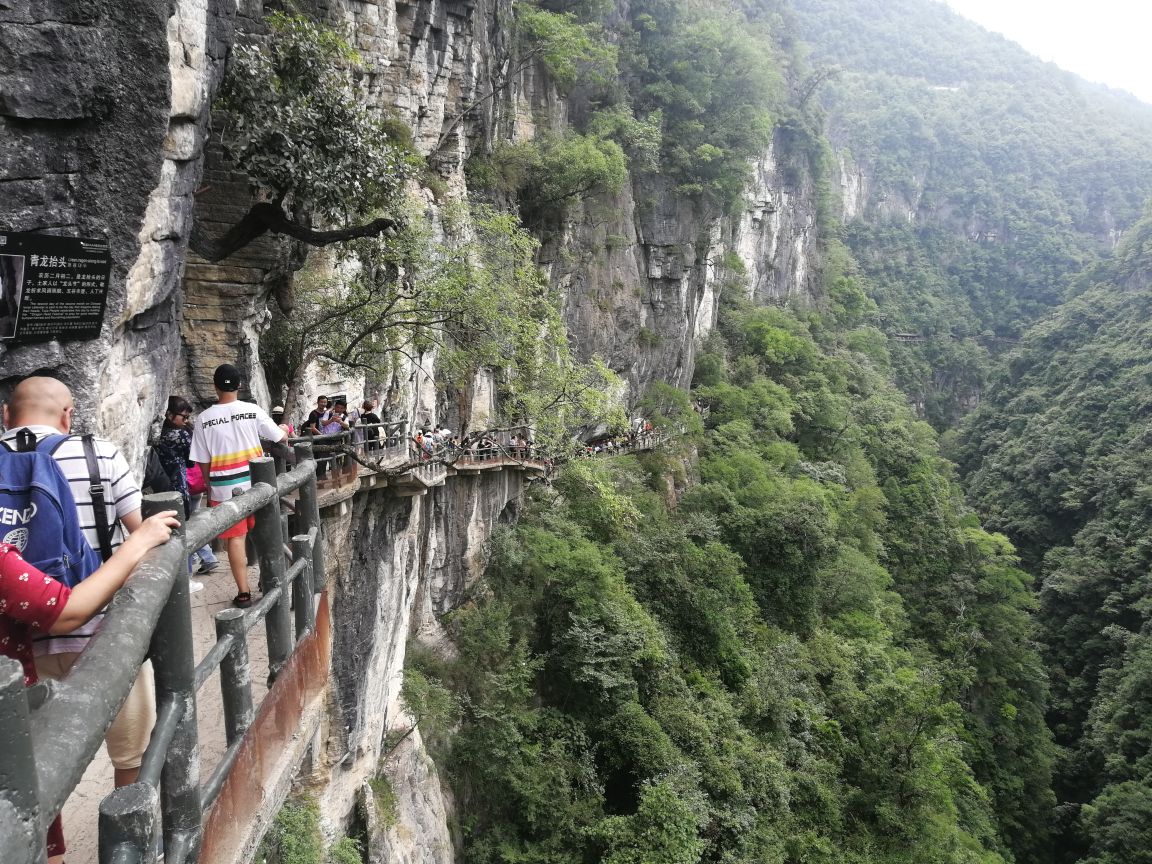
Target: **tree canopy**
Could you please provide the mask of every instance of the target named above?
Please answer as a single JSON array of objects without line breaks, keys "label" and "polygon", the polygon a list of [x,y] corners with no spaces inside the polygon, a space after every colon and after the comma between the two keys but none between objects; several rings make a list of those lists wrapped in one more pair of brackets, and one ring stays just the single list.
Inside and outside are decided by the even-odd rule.
[{"label": "tree canopy", "polygon": [[[1009,544],[967,518],[928,428],[914,419],[864,340],[831,318],[807,318],[776,309],[729,305],[701,363],[695,394],[711,408],[699,437],[699,477],[670,500],[666,483],[679,459],[671,454],[572,463],[531,501],[519,525],[495,537],[491,564],[474,600],[447,620],[459,654],[448,662],[417,652],[417,681],[434,681],[457,699],[459,725],[440,755],[463,812],[469,813],[463,856],[470,862],[611,860],[617,862],[957,862],[1042,861],[1051,748],[1041,716],[1046,684],[1031,637],[1029,590]],[[677,398],[660,390],[650,404],[676,407]]]}]

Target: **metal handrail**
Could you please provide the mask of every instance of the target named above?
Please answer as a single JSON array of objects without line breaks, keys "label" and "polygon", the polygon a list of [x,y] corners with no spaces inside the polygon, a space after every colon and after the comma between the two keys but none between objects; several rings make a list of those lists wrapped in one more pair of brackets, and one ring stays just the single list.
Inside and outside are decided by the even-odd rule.
[{"label": "metal handrail", "polygon": [[[270,679],[275,677],[299,642],[315,628],[315,595],[324,585],[315,467],[310,443],[296,444],[297,468],[278,477],[272,458],[252,459],[253,488],[230,501],[200,513],[173,531],[173,539],[149,552],[116,595],[99,630],[64,681],[43,683],[25,692],[19,662],[0,657],[0,735],[9,736],[0,748],[0,812],[15,814],[0,821],[0,843],[4,864],[36,864],[43,861],[43,834],[83,776],[132,685],[146,655],[152,658],[157,686],[157,721],[136,783],[114,790],[100,805],[100,861],[104,864],[134,864],[152,860],[156,810],[159,803],[167,864],[197,861],[204,814],[219,794],[254,715],[245,634],[263,620],[267,630]],[[228,609],[216,615],[218,641],[198,666],[194,663],[187,555],[253,513],[263,598],[247,611]],[[200,787],[196,692],[219,666],[228,748],[204,787]],[[285,566],[285,523],[279,512],[280,497],[298,493],[297,515],[303,532],[291,538],[292,566]],[[182,498],[177,492],[146,496],[143,515],[173,509],[182,514]],[[289,606],[289,587],[295,607],[295,628]]]},{"label": "metal handrail", "polygon": [[399,421],[383,422],[375,424],[362,424],[358,423],[350,428],[336,433],[307,434],[292,436],[286,440],[290,444],[305,442],[322,443],[341,441],[347,441],[349,437],[355,439],[356,431],[373,430],[379,430],[384,433],[378,440],[384,440],[395,439],[404,440],[408,423],[405,418]]}]

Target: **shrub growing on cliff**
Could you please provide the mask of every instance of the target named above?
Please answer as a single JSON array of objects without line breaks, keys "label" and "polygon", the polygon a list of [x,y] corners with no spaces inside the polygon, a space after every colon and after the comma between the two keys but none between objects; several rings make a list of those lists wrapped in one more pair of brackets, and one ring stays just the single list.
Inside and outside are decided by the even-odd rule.
[{"label": "shrub growing on cliff", "polygon": [[345,837],[334,843],[325,856],[324,849],[324,839],[320,826],[320,812],[316,801],[307,794],[288,799],[278,812],[272,825],[264,837],[254,859],[259,864],[358,864],[362,860],[360,843],[353,838]]},{"label": "shrub growing on cliff", "polygon": [[292,207],[312,209],[327,221],[347,221],[368,212],[396,204],[414,164],[401,143],[392,141],[377,113],[369,111],[352,75],[360,58],[337,33],[302,17],[273,12],[266,19],[272,37],[265,44],[237,45],[231,70],[222,87],[219,105],[230,113],[221,137],[226,153],[273,199]]},{"label": "shrub growing on cliff", "polygon": [[492,178],[501,190],[516,195],[528,220],[593,195],[618,191],[627,177],[627,162],[622,147],[615,140],[569,132],[563,135],[546,134],[536,140],[497,147],[491,158]]},{"label": "shrub growing on cliff", "polygon": [[603,85],[615,82],[617,75],[617,51],[599,25],[580,22],[572,12],[554,12],[542,9],[527,2],[519,2],[515,4],[517,36],[522,59],[537,59],[548,72],[554,84],[564,93],[579,80],[586,85],[590,83]]}]

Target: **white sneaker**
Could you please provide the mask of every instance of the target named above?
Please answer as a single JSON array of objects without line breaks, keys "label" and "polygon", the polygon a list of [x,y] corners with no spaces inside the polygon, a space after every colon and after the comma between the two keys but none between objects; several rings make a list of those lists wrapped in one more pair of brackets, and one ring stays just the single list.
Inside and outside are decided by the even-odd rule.
[{"label": "white sneaker", "polygon": [[189,580],[189,586],[190,594],[194,594],[204,589],[204,583],[196,580]]}]

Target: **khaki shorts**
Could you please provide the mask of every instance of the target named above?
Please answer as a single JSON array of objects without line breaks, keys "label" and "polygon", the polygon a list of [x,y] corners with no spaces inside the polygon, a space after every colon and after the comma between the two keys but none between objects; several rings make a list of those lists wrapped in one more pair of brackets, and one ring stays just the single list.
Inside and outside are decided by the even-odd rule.
[{"label": "khaki shorts", "polygon": [[[154,680],[150,661],[145,661],[141,668],[124,704],[108,731],[105,740],[110,761],[116,769],[131,769],[140,767],[156,718]],[[34,658],[38,677],[59,680],[65,678],[80,653],[58,653]]]}]

